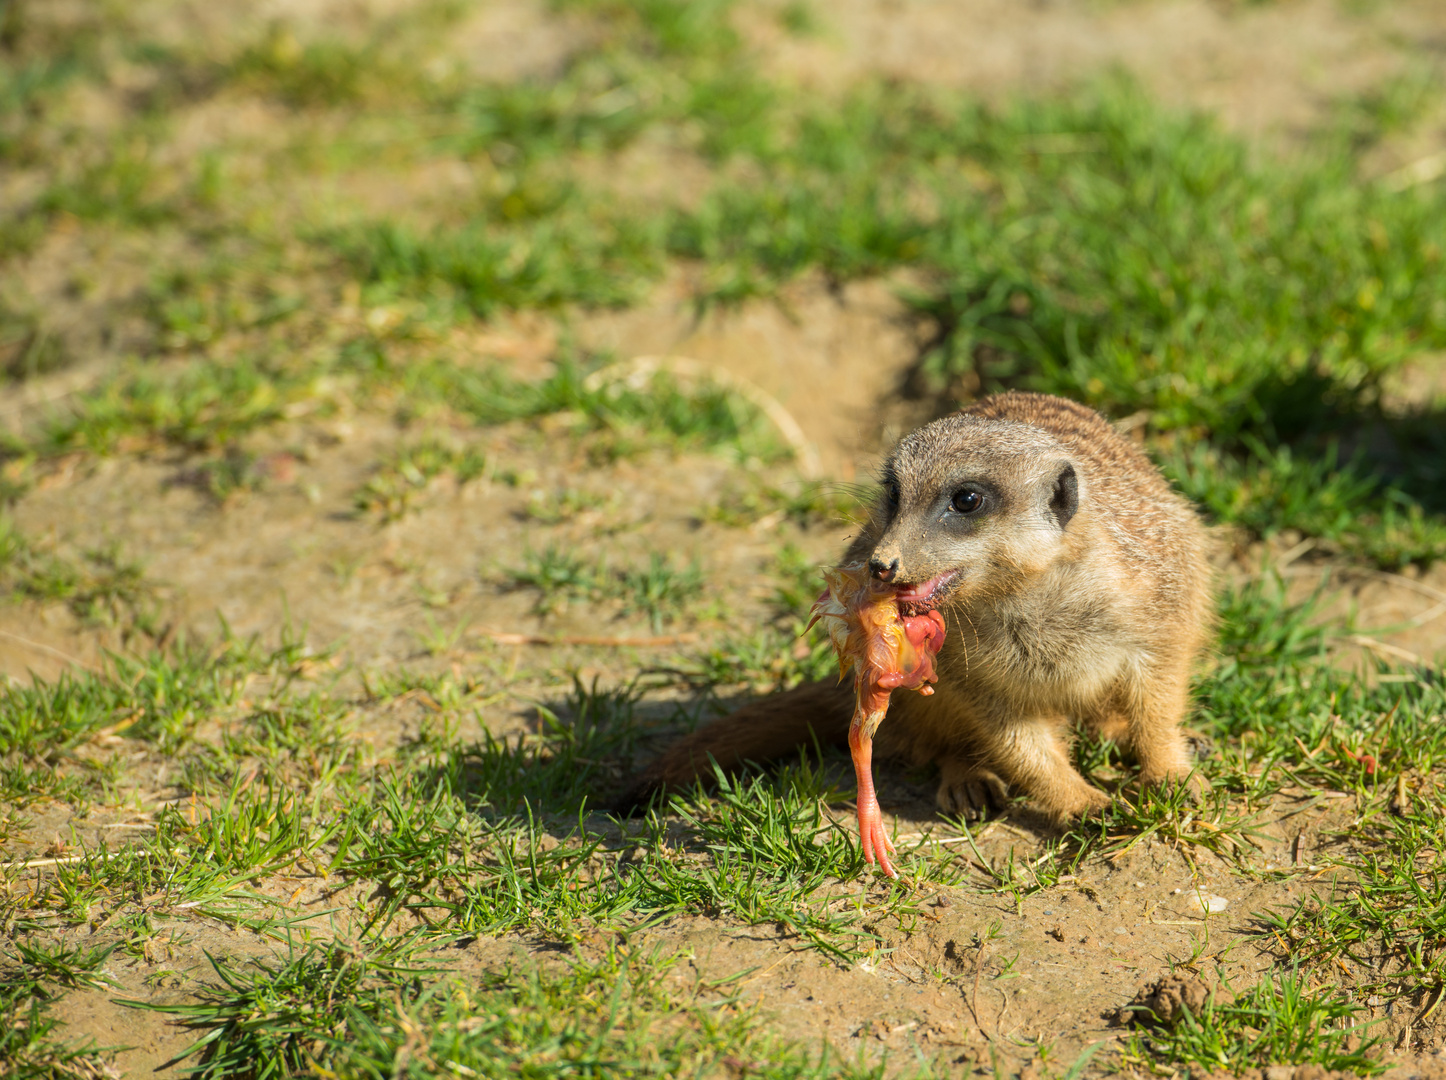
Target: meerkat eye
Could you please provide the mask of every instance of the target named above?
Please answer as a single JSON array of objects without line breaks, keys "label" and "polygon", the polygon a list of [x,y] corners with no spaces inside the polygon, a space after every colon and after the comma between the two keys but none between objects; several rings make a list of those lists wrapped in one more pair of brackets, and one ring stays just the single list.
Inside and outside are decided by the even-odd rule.
[{"label": "meerkat eye", "polygon": [[955,493],[951,501],[951,509],[961,514],[971,514],[976,513],[984,506],[985,498],[980,492],[970,489],[963,489]]},{"label": "meerkat eye", "polygon": [[898,482],[893,479],[885,483],[884,493],[887,504],[892,508],[896,508],[899,504],[901,495],[900,488]]}]

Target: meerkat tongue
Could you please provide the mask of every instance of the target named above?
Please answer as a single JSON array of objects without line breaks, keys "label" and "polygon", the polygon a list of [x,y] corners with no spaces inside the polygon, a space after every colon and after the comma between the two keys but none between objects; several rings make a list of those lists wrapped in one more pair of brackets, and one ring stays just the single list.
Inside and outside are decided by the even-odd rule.
[{"label": "meerkat tongue", "polygon": [[841,675],[854,667],[856,706],[849,733],[849,744],[858,784],[857,804],[861,848],[866,862],[876,862],[888,877],[898,876],[887,856],[893,849],[886,832],[871,775],[872,738],[887,711],[891,691],[904,687],[932,695],[937,676],[933,661],[945,638],[945,624],[937,610],[905,618],[900,612],[899,589],[874,582],[863,565],[824,570],[828,588],[813,606],[814,621],[824,618],[840,662]]}]

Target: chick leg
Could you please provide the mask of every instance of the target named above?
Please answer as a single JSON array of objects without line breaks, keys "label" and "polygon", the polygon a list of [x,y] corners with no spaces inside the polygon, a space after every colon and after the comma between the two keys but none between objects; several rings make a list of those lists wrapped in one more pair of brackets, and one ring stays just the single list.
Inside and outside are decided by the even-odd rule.
[{"label": "chick leg", "polygon": [[856,774],[858,790],[856,800],[862,854],[866,862],[876,863],[887,876],[894,878],[897,874],[887,856],[894,850],[885,829],[871,773],[872,739],[857,721],[851,725],[849,733],[849,746]]}]

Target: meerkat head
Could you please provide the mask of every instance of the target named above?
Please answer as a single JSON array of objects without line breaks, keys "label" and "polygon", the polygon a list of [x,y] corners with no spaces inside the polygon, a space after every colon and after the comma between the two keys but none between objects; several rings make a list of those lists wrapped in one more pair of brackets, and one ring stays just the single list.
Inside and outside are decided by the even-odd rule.
[{"label": "meerkat head", "polygon": [[900,605],[922,611],[939,605],[947,595],[959,598],[980,591],[1009,590],[1012,583],[1044,570],[1068,551],[1067,532],[1076,521],[1084,481],[1066,449],[1047,433],[1024,423],[955,415],[931,423],[902,440],[881,470],[883,493],[872,518],[871,531],[878,538],[867,561],[877,580],[898,584]]}]

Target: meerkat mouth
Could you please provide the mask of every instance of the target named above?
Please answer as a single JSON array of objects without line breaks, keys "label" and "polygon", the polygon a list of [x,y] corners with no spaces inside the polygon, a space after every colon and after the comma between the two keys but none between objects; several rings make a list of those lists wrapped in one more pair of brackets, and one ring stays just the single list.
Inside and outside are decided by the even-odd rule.
[{"label": "meerkat mouth", "polygon": [[937,606],[958,574],[958,570],[952,570],[920,583],[898,587],[895,597],[900,613],[905,616],[918,616]]}]

